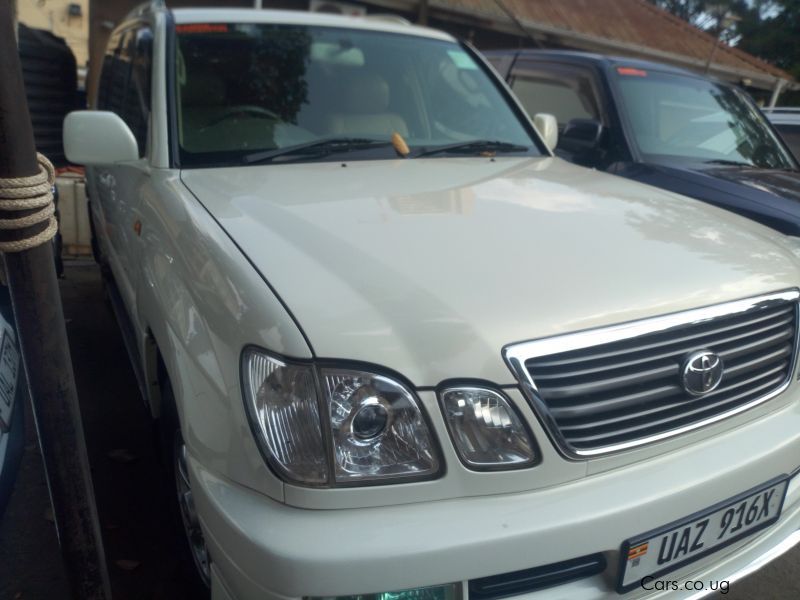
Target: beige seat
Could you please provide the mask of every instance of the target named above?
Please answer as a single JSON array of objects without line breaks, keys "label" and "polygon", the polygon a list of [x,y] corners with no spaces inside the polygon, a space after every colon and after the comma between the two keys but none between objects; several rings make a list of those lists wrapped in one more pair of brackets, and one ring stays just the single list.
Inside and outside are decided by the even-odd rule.
[{"label": "beige seat", "polygon": [[359,74],[348,80],[340,98],[341,103],[338,111],[328,115],[326,129],[329,134],[340,136],[386,137],[396,132],[404,136],[409,135],[405,121],[398,114],[388,111],[390,100],[390,89],[388,84],[382,77],[372,74]]}]

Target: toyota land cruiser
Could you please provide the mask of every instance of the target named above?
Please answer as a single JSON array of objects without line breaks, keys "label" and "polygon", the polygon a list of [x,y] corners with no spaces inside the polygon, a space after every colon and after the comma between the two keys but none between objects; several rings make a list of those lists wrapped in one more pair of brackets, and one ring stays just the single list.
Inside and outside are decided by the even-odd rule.
[{"label": "toyota land cruiser", "polygon": [[[175,498],[195,575],[215,599],[364,598],[427,600],[516,596],[570,598],[696,596],[746,574],[800,541],[800,389],[795,381],[799,271],[794,242],[754,222],[695,200],[569,164],[555,157],[502,81],[471,47],[437,31],[385,20],[275,11],[168,9],[156,5],[138,10],[111,34],[93,110],[69,114],[64,125],[69,160],[86,165],[97,252],[141,386],[174,476]],[[703,588],[653,585],[662,578],[713,582]],[[554,124],[541,116],[542,132]]]}]

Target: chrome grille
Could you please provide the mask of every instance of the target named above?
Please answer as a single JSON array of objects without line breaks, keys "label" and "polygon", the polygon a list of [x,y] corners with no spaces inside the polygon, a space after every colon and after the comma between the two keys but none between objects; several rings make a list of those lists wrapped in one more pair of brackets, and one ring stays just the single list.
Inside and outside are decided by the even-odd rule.
[{"label": "chrome grille", "polygon": [[[673,436],[746,410],[778,394],[790,381],[797,344],[797,290],[595,330],[513,345],[506,348],[504,354],[546,427],[562,451],[574,457],[605,454]],[[682,383],[682,368],[688,355],[699,350],[708,350],[720,356],[724,364],[724,374],[718,388],[699,397],[688,394]]]}]

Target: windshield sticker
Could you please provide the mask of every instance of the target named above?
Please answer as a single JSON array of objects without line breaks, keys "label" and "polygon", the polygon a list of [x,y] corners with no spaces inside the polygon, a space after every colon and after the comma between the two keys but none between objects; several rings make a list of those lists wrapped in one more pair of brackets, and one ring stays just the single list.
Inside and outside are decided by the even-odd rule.
[{"label": "windshield sticker", "polygon": [[630,76],[647,77],[647,72],[644,70],[628,67],[617,67],[617,74],[625,76]]},{"label": "windshield sticker", "polygon": [[213,33],[227,33],[229,30],[227,24],[201,23],[194,23],[190,24],[177,25],[176,28],[177,33],[182,34]]},{"label": "windshield sticker", "polygon": [[472,59],[466,52],[454,50],[448,50],[447,52],[454,64],[460,69],[472,70],[476,70],[479,68]]}]

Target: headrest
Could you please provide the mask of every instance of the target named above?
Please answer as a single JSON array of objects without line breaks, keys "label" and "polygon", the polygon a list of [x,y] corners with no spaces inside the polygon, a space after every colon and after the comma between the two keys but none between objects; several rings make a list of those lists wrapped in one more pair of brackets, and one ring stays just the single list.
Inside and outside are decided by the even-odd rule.
[{"label": "headrest", "polygon": [[386,112],[389,106],[390,92],[388,83],[378,75],[372,74],[360,74],[351,78],[344,94],[346,102],[345,108],[349,113],[374,114]]},{"label": "headrest", "polygon": [[181,102],[183,106],[220,106],[225,104],[226,96],[226,87],[224,81],[219,78],[214,71],[197,67],[193,68],[187,68],[187,74],[186,81],[181,87]]}]

